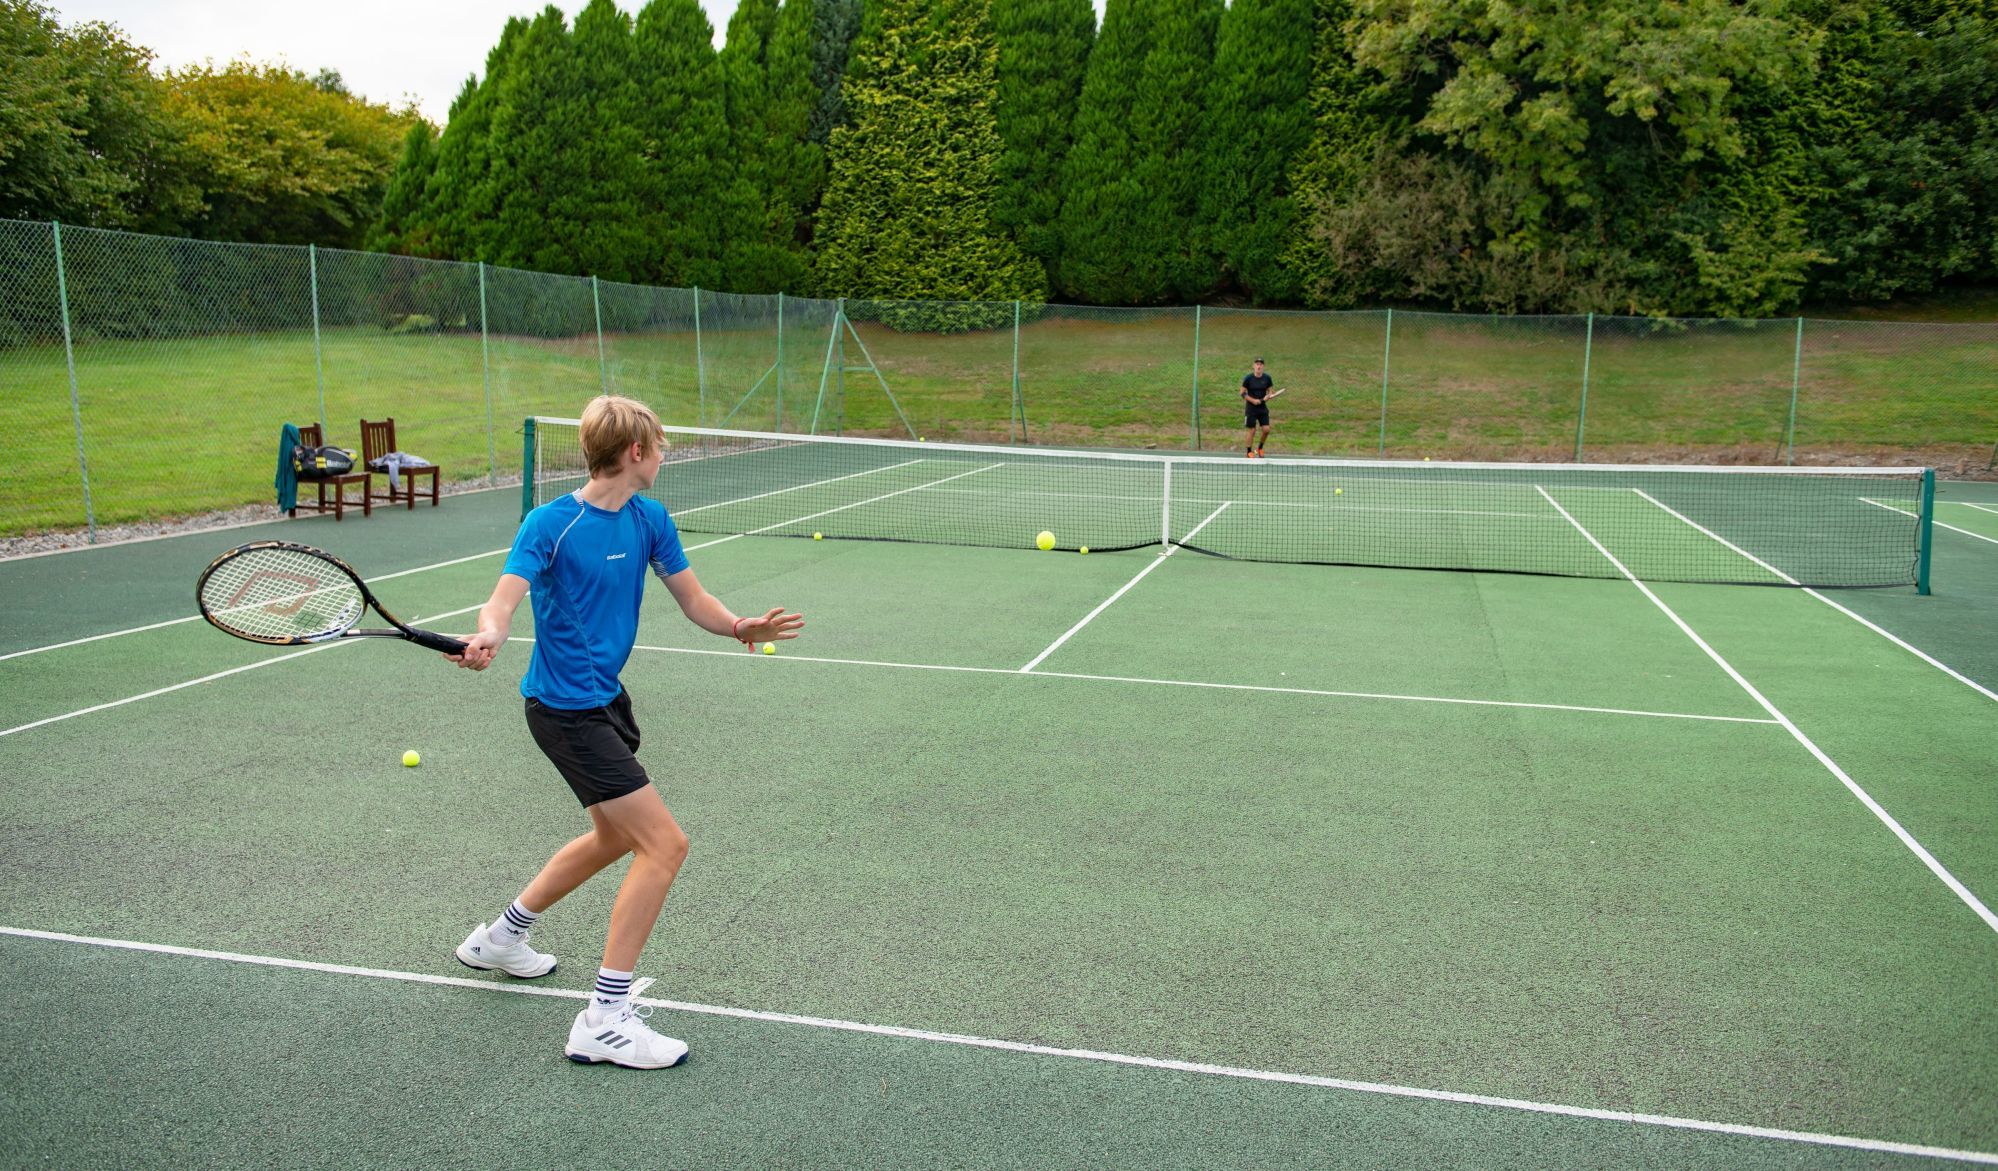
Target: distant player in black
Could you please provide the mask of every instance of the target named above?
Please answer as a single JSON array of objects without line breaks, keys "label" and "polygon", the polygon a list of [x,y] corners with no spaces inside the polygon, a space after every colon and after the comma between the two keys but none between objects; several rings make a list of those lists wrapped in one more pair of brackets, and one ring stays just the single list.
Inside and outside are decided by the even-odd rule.
[{"label": "distant player in black", "polygon": [[[1261,458],[1271,425],[1267,400],[1283,392],[1270,390],[1274,381],[1265,373],[1265,361],[1259,357],[1253,362],[1253,371],[1242,380],[1240,393],[1245,406],[1246,450],[1248,458]],[[1256,431],[1260,427],[1260,437]]]}]

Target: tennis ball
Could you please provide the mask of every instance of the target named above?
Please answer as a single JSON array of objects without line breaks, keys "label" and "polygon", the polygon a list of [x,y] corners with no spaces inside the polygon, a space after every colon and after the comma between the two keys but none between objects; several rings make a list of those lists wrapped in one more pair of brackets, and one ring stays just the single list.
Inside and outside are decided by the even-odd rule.
[{"label": "tennis ball", "polygon": [[766,655],[773,655],[777,652],[774,643],[765,643],[762,648],[762,653]]},{"label": "tennis ball", "polygon": [[1089,548],[1086,545],[1079,548],[1079,554],[1085,555],[1089,552]]},{"label": "tennis ball", "polygon": [[1343,494],[1343,488],[1335,488],[1335,495],[1339,495]]},{"label": "tennis ball", "polygon": [[817,540],[822,540],[824,535],[820,532],[814,532],[812,535],[812,539]]},{"label": "tennis ball", "polygon": [[420,764],[420,755],[414,750],[407,750],[402,756],[402,762],[405,767],[414,768]]},{"label": "tennis ball", "polygon": [[1037,535],[1035,543],[1039,549],[1045,551],[1053,549],[1056,543],[1054,535],[1049,531],[1042,531]]}]

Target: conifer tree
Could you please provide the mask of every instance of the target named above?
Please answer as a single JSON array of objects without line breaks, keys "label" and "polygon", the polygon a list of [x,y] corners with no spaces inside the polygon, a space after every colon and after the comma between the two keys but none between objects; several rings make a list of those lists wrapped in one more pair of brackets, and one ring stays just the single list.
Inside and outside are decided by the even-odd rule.
[{"label": "conifer tree", "polygon": [[1287,172],[1311,130],[1307,93],[1311,80],[1312,0],[1234,0],[1223,16],[1206,103],[1197,222],[1217,268],[1211,283],[1232,283],[1261,303],[1289,302],[1298,294],[1297,282],[1282,258],[1296,219]]},{"label": "conifer tree", "polygon": [[469,77],[450,110],[447,123],[439,139],[436,164],[426,186],[418,223],[435,241],[435,255],[463,260],[491,260],[495,257],[498,185],[493,174],[492,119],[501,85],[528,26],[524,19],[509,18],[495,47],[488,54],[484,79]]},{"label": "conifer tree", "polygon": [[438,256],[433,226],[422,219],[425,187],[435,170],[437,159],[437,133],[427,121],[418,119],[411,126],[404,140],[403,152],[385,190],[380,218],[368,234],[364,246],[368,250],[431,257]]},{"label": "conifer tree", "polygon": [[650,210],[658,204],[658,172],[648,159],[638,123],[640,103],[630,19],[610,0],[591,0],[576,17],[572,39],[571,69],[559,101],[560,151],[566,181],[551,196],[546,230],[565,235],[559,243],[569,256],[569,270],[619,281],[634,281],[650,275],[657,244],[646,235]]},{"label": "conifer tree", "polygon": [[651,263],[643,269],[648,280],[676,287],[719,287],[722,283],[723,219],[730,179],[729,137],[719,62],[713,46],[713,28],[697,0],[651,0],[638,14],[634,35],[633,69],[638,93],[636,124],[642,150],[654,174],[653,201],[646,214]]},{"label": "conifer tree", "polygon": [[[852,124],[832,132],[831,173],[821,213],[820,285],[830,294],[859,297],[994,301],[1041,298],[1045,288],[1038,265],[991,221],[1002,145],[996,127],[995,53],[986,0],[884,0],[870,12],[849,73],[845,93]],[[939,306],[928,318],[896,322],[904,327],[961,328],[992,324],[983,320],[951,319]]]},{"label": "conifer tree", "polygon": [[817,95],[807,137],[809,141],[822,145],[826,143],[832,128],[845,123],[842,88],[854,40],[861,26],[861,0],[811,0],[812,24],[810,51],[812,82]]},{"label": "conifer tree", "polygon": [[499,264],[547,272],[581,273],[573,246],[574,218],[574,209],[573,194],[581,180],[573,173],[572,140],[562,118],[573,110],[580,91],[571,38],[562,12],[551,4],[533,19],[520,37],[507,71],[500,76],[492,117],[490,177],[496,189],[492,260]]},{"label": "conifer tree", "polygon": [[997,81],[996,122],[1004,148],[999,165],[1000,185],[994,202],[993,219],[1051,274],[1058,270],[1061,169],[1073,137],[1075,113],[1096,32],[1091,0],[992,0],[991,16],[997,48],[995,72]]},{"label": "conifer tree", "polygon": [[732,17],[720,61],[730,135],[730,181],[724,200],[724,286],[738,292],[798,292],[807,285],[810,258],[801,239],[809,195],[822,183],[822,151],[805,140],[814,97],[810,91],[809,0],[792,0],[799,8],[785,21],[775,0],[742,0]]},{"label": "conifer tree", "polygon": [[1203,94],[1222,7],[1222,0],[1110,0],[1079,103],[1075,139],[1064,172],[1064,199],[1061,217],[1061,284],[1070,296],[1104,304],[1155,304],[1198,296],[1212,270],[1191,230],[1201,176],[1196,155]]}]

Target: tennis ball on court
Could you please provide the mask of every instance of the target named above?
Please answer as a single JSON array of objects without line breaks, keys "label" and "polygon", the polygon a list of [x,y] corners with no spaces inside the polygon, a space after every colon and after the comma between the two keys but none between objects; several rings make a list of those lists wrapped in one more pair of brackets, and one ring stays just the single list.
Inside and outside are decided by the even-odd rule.
[{"label": "tennis ball on court", "polygon": [[773,655],[777,652],[774,643],[765,643],[762,648],[762,653],[766,655]]},{"label": "tennis ball on court", "polygon": [[817,540],[823,540],[823,533],[815,531],[812,535],[812,539]]},{"label": "tennis ball on court", "polygon": [[1079,548],[1079,554],[1085,555],[1089,552],[1089,548],[1086,545]]},{"label": "tennis ball on court", "polygon": [[414,750],[407,750],[402,756],[402,762],[405,767],[414,768],[420,764],[420,755]]},{"label": "tennis ball on court", "polygon": [[1035,543],[1039,549],[1045,551],[1053,549],[1056,543],[1054,535],[1049,531],[1042,531],[1037,535]]}]

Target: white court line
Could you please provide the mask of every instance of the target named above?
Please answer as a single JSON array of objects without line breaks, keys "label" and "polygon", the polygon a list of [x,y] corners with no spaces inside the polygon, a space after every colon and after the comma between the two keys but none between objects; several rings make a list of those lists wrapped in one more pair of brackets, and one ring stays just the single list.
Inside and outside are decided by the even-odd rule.
[{"label": "white court line", "polygon": [[1834,761],[1640,580],[1635,576],[1591,533],[1577,521],[1543,488],[1538,488],[1553,506],[1628,580],[1634,585],[1803,746],[1876,816],[1913,853],[1992,930],[1998,931],[1998,916],[1969,890]]},{"label": "white court line", "polygon": [[[845,659],[787,654],[773,658],[782,661],[987,674],[1040,679],[1062,679],[1332,697],[1544,710],[1777,726],[1777,721],[1769,719],[1542,703],[1394,694],[1101,675],[1053,671],[1025,673],[1017,669]],[[639,644],[633,649],[640,651],[719,656],[753,660],[763,658],[743,651],[672,647]],[[533,638],[511,637],[510,642],[533,643]]]},{"label": "white court line", "polygon": [[[201,620],[201,614],[192,615],[139,627],[80,638],[61,643],[27,649],[0,655],[0,661],[101,640],[158,629],[179,624]],[[508,552],[510,548],[502,548],[464,557],[364,579],[367,583],[372,584],[412,574],[456,565]]]},{"label": "white court line", "polygon": [[757,535],[775,529],[874,503],[911,492],[929,489],[938,485],[1001,467],[1004,463],[995,463],[934,481],[886,493],[864,500],[776,523],[743,533],[738,533],[707,542],[692,548],[703,548],[748,536]]},{"label": "white court line", "polygon": [[[1936,527],[1946,529],[1990,543],[1998,544],[1998,539],[1947,524],[1941,521],[1932,519],[1931,523]],[[1919,519],[1918,514],[1899,507],[1879,502],[1868,498],[1860,497],[1861,502],[1877,507]]]},{"label": "white court line", "polygon": [[[1998,1165],[1997,1153],[1654,1114],[1629,1112],[1349,1079],[1035,1044],[932,1030],[636,996],[634,1002],[672,1012],[819,1029],[1163,1071],[1273,1083],[1661,1128],[1758,1138],[1809,1145]],[[587,991],[383,969],[0,926],[0,934],[19,938],[298,971],[576,1001],[588,1000]]]},{"label": "white court line", "polygon": [[[1520,518],[1547,521],[1559,521],[1558,517],[1543,513],[1363,505],[1359,504],[1288,501],[1205,498],[1175,495],[1174,502],[1228,504],[1240,507],[1266,507],[1348,511],[1366,511]],[[1125,495],[1054,492],[1027,489],[992,491],[973,489],[942,489],[943,493],[984,497],[993,499],[1027,497],[1037,497],[1146,503],[1156,507],[1160,501],[1159,495]]]},{"label": "white court line", "polygon": [[1984,504],[1965,501],[1942,501],[1938,503],[1952,504],[1979,510],[1989,513],[1998,514],[1998,507]]},{"label": "white court line", "polygon": [[[300,657],[304,655],[365,641],[365,639],[336,639],[272,658],[261,660],[147,692],[50,717],[0,731],[0,737],[125,705]],[[411,624],[459,615],[481,609],[483,603],[435,615],[411,617]]]},{"label": "white court line", "polygon": [[[1120,588],[1020,669],[1020,673],[1028,673],[1148,574],[1179,548],[1180,544],[1172,544]],[[1182,538],[1182,542],[1189,540],[1230,505],[1225,501]]]},{"label": "white court line", "polygon": [[[1803,592],[1853,619],[1990,699],[1998,702],[1998,694],[1976,682],[1839,603],[1811,588],[1803,588]],[[1742,549],[1639,489],[1632,490],[1656,506],[1748,560],[1758,565],[1792,585],[1800,585],[1795,578]]]}]

